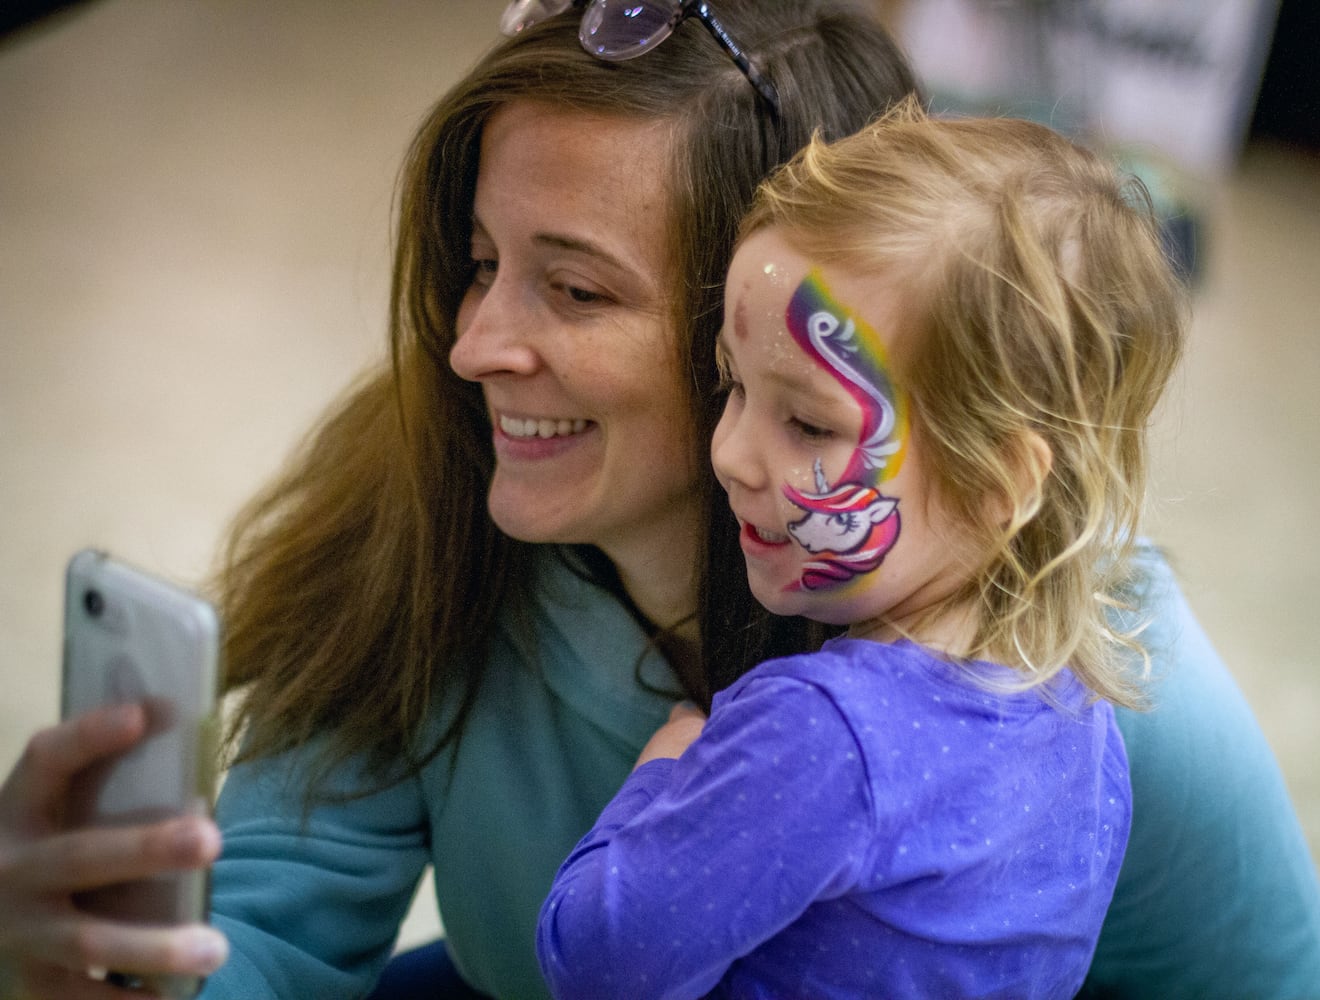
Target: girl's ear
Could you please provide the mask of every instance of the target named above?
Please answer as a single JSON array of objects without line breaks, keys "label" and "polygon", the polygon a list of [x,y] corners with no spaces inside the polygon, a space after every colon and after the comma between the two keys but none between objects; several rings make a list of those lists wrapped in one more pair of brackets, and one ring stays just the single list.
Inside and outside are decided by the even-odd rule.
[{"label": "girl's ear", "polygon": [[993,496],[987,499],[994,522],[1002,528],[1013,531],[1032,518],[1039,508],[1043,485],[1051,469],[1053,460],[1052,448],[1040,434],[1031,430],[1025,430],[1007,447],[1005,456],[1013,484],[1012,495]]}]

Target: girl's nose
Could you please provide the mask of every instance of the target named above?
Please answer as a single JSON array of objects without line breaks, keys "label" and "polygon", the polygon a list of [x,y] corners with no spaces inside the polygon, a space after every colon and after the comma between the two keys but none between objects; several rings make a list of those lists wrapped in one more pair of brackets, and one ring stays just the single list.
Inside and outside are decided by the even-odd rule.
[{"label": "girl's nose", "polygon": [[726,490],[735,483],[744,489],[753,490],[764,488],[766,480],[763,466],[759,459],[755,445],[755,435],[751,432],[742,410],[742,402],[731,398],[727,403],[712,437],[711,454],[712,462],[717,478]]},{"label": "girl's nose", "polygon": [[535,320],[525,306],[519,303],[514,289],[497,279],[487,288],[472,286],[467,292],[457,314],[457,339],[450,352],[449,361],[454,372],[466,380],[477,381],[503,374],[531,375],[540,367],[540,359],[528,335],[535,329]]}]

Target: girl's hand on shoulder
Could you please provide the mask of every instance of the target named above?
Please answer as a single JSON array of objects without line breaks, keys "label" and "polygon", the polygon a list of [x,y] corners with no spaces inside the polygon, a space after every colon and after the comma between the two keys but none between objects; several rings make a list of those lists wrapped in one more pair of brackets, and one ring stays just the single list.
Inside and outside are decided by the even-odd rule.
[{"label": "girl's hand on shoulder", "polygon": [[206,926],[142,928],[94,917],[79,909],[74,898],[79,892],[166,872],[207,866],[220,854],[220,836],[212,821],[194,816],[139,827],[67,830],[63,819],[72,780],[87,767],[131,748],[146,735],[146,716],[139,705],[98,710],[38,732],[0,789],[0,994],[40,1000],[123,997],[125,992],[89,976],[89,968],[116,969],[137,974],[209,975],[224,962],[228,947],[222,934]]},{"label": "girl's hand on shoulder", "polygon": [[658,729],[645,746],[635,766],[639,766],[651,760],[661,758],[677,758],[700,736],[708,717],[692,702],[684,701],[675,705],[670,714],[669,720]]}]

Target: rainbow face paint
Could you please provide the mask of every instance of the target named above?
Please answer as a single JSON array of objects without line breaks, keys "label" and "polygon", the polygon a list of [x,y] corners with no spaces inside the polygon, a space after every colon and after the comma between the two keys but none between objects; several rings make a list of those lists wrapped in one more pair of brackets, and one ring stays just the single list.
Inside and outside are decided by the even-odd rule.
[{"label": "rainbow face paint", "polygon": [[791,537],[814,557],[805,566],[798,588],[812,590],[841,585],[877,568],[897,540],[901,525],[897,499],[882,495],[877,486],[897,473],[902,461],[907,438],[907,403],[890,378],[885,349],[877,333],[831,297],[818,269],[808,273],[791,297],[786,313],[787,329],[802,350],[831,373],[862,409],[862,426],[859,443],[837,483],[829,485],[818,458],[814,465],[815,492],[800,491],[786,483],[783,494],[806,514],[787,526]]}]

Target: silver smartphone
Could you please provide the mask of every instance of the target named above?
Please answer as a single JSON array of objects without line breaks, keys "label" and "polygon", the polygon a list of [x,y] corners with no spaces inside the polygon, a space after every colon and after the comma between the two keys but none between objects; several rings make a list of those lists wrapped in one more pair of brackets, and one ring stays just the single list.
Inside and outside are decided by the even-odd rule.
[{"label": "silver smartphone", "polygon": [[[85,770],[75,781],[70,800],[71,827],[137,825],[184,815],[207,815],[211,809],[217,770],[216,699],[220,651],[220,620],[212,605],[194,593],[118,561],[101,551],[83,550],[70,559],[66,574],[62,700],[62,716],[68,718],[106,704],[137,702],[144,706],[148,721],[147,736],[130,751]],[[161,925],[204,921],[208,912],[208,872],[188,870],[102,888],[79,895],[76,903],[88,912],[134,923]],[[116,976],[118,984],[151,989],[171,998],[194,996],[201,982],[191,977],[157,977],[148,981]]]}]

